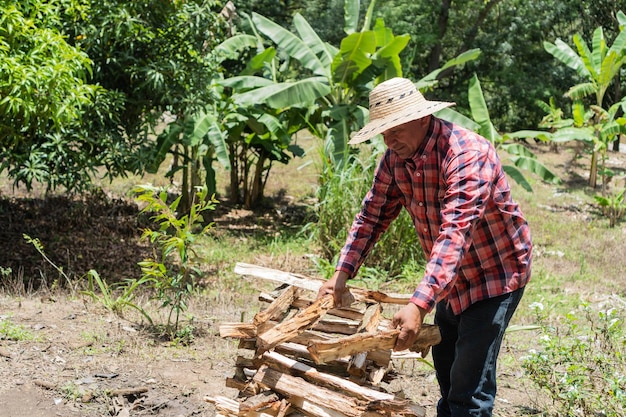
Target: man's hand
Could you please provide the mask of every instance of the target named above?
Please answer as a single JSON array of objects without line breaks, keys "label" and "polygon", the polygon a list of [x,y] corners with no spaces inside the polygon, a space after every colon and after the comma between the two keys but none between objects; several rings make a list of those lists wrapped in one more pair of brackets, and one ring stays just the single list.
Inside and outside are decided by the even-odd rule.
[{"label": "man's hand", "polygon": [[413,345],[419,333],[426,311],[420,308],[416,305],[412,303],[408,303],[394,315],[392,322],[393,327],[400,329],[400,333],[398,336],[394,350],[399,351],[407,349]]},{"label": "man's hand", "polygon": [[323,284],[318,291],[317,299],[332,293],[335,307],[348,307],[354,300],[353,296],[346,287],[346,281],[349,279],[348,274],[342,271],[336,271],[331,279],[330,279]]}]

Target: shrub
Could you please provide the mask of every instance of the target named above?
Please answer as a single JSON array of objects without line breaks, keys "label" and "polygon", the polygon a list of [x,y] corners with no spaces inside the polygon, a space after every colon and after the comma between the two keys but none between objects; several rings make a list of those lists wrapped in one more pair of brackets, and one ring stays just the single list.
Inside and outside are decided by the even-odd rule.
[{"label": "shrub", "polygon": [[[540,348],[524,358],[523,366],[532,381],[547,392],[553,401],[556,414],[572,416],[624,416],[626,412],[626,343],[624,331],[624,323],[626,316],[623,308],[612,308],[596,312],[588,306],[583,306],[577,311],[570,313],[559,324],[547,324],[542,304],[534,304],[543,335],[539,338]],[[616,300],[620,303],[625,303],[620,299]]]}]

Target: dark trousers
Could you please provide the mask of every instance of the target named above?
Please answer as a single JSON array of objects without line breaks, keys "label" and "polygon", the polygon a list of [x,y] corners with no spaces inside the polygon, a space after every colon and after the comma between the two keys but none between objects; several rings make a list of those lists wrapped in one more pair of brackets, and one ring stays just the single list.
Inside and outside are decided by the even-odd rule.
[{"label": "dark trousers", "polygon": [[432,353],[441,394],[437,407],[437,417],[446,417],[491,416],[496,393],[496,371],[497,359],[504,334],[511,318],[524,292],[524,287],[511,293],[478,302],[472,305],[457,317],[443,300],[436,306],[435,322],[440,328],[442,339],[441,343],[433,347]]}]

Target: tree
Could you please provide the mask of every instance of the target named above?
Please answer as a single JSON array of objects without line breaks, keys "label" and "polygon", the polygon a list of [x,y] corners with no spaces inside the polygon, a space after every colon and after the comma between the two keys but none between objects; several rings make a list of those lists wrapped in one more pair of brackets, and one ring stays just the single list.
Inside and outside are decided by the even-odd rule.
[{"label": "tree", "polygon": [[59,30],[62,5],[41,1],[22,2],[2,1],[0,8],[0,170],[5,170],[16,185],[25,185],[29,190],[34,182],[45,184],[49,190],[62,186],[71,191],[86,189],[97,166],[104,165],[111,173],[120,169],[119,161],[127,155],[128,144],[118,130],[112,127],[120,123],[115,114],[119,108],[119,96],[88,82],[93,64],[85,53],[69,44]]},{"label": "tree", "polygon": [[[76,15],[66,23],[66,30],[81,48],[86,51],[94,62],[92,81],[118,94],[124,104],[120,111],[120,126],[125,136],[143,145],[126,168],[140,174],[146,169],[154,172],[171,155],[172,168],[166,175],[180,180],[182,197],[178,209],[184,213],[189,209],[195,190],[210,174],[203,174],[203,170],[208,173],[215,153],[214,144],[206,135],[199,135],[197,119],[203,117],[205,107],[213,98],[209,88],[217,71],[216,64],[208,57],[214,46],[225,38],[227,29],[226,21],[220,14],[220,6],[214,0],[194,0],[186,1],[156,0],[148,2],[132,2],[117,0],[85,1],[89,6],[86,12]],[[155,142],[149,137],[161,123],[164,113],[172,116],[164,124],[168,125],[163,137]]]}]

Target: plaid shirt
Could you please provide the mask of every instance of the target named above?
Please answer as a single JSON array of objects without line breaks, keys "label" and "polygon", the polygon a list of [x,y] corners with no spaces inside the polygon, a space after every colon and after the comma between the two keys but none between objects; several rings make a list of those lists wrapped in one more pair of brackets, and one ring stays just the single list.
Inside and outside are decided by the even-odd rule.
[{"label": "plaid shirt", "polygon": [[509,186],[496,151],[490,142],[477,134],[432,116],[430,128],[419,148],[411,159],[404,160],[388,149],[378,165],[372,187],[364,199],[361,211],[355,218],[345,245],[341,252],[337,268],[353,277],[380,235],[405,207],[413,220],[415,228],[428,261],[423,278],[416,289],[410,301],[429,312],[441,300],[446,300],[455,314],[459,314],[475,302],[507,293],[523,287],[530,279],[531,251],[532,247],[529,228],[517,203],[512,200]]}]

